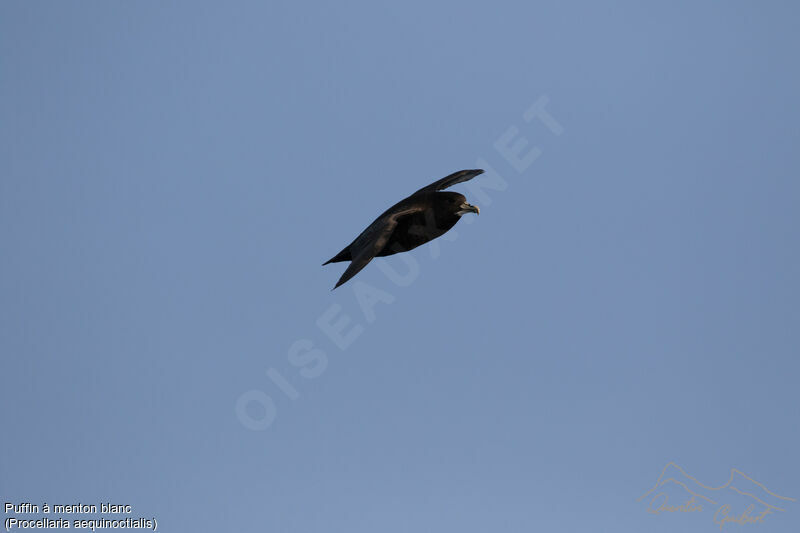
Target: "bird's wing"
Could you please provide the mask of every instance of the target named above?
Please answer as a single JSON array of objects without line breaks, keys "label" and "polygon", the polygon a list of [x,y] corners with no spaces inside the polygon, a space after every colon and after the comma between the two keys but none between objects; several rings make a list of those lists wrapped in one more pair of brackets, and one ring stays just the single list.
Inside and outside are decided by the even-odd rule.
[{"label": "bird's wing", "polygon": [[418,212],[426,210],[423,204],[406,208],[400,211],[383,216],[376,220],[367,228],[361,234],[350,246],[352,261],[336,284],[334,289],[346,282],[354,276],[362,269],[385,247],[396,227],[400,218]]},{"label": "bird's wing", "polygon": [[413,193],[416,194],[423,192],[431,192],[443,190],[459,183],[467,181],[484,172],[482,169],[474,169],[470,170],[461,170],[438,180],[431,184]]}]

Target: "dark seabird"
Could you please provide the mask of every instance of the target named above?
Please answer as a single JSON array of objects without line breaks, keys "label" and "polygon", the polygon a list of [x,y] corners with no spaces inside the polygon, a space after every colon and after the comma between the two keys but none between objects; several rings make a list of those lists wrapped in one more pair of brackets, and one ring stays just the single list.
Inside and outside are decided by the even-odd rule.
[{"label": "dark seabird", "polygon": [[335,262],[352,261],[333,289],[338,287],[353,277],[375,257],[381,257],[410,250],[442,235],[455,225],[463,214],[472,212],[478,214],[479,208],[468,203],[463,195],[453,192],[439,192],[453,185],[467,181],[484,172],[482,169],[458,171],[423,188],[386,210],[349,245],[323,265]]}]

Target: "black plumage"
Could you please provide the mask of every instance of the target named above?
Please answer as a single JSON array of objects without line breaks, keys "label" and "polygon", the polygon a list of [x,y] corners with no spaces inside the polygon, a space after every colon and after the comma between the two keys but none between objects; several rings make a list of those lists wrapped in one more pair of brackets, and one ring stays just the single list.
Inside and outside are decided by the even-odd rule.
[{"label": "black plumage", "polygon": [[333,289],[338,287],[353,277],[375,257],[380,257],[410,250],[442,235],[455,225],[463,214],[470,212],[479,213],[478,207],[469,204],[463,195],[453,192],[440,192],[451,186],[469,180],[482,173],[481,169],[458,171],[419,190],[388,209],[374,221],[349,245],[323,265],[336,262],[352,261]]}]

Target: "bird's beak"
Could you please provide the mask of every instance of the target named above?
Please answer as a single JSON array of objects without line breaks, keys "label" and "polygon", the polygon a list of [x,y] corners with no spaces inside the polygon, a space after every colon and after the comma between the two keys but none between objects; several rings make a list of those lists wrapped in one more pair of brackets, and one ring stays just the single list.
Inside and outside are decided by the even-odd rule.
[{"label": "bird's beak", "polygon": [[479,208],[476,206],[466,203],[464,203],[459,206],[460,210],[456,213],[460,216],[466,213],[473,212],[471,213],[479,214],[480,212]]}]

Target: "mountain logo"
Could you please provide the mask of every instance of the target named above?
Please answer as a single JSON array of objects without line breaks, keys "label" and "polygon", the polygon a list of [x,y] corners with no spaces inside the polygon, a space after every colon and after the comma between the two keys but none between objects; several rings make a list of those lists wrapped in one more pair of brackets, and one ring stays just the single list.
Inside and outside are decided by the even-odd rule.
[{"label": "mountain logo", "polygon": [[727,524],[753,524],[763,522],[768,515],[785,511],[796,499],[780,495],[770,490],[763,484],[737,469],[732,468],[727,482],[719,486],[709,486],[690,475],[681,467],[673,462],[669,462],[663,469],[655,485],[636,500],[647,503],[646,511],[651,514],[674,513],[692,513],[713,510],[713,520],[721,529]]}]

